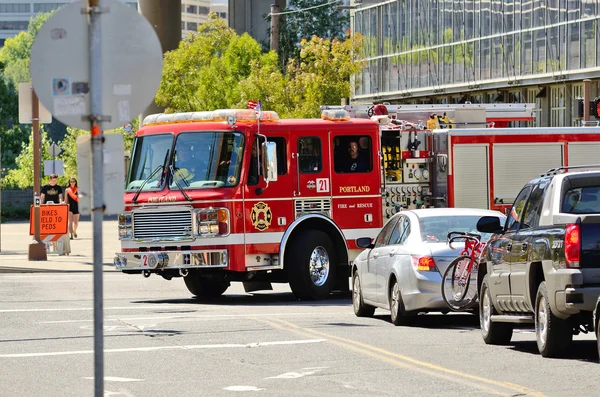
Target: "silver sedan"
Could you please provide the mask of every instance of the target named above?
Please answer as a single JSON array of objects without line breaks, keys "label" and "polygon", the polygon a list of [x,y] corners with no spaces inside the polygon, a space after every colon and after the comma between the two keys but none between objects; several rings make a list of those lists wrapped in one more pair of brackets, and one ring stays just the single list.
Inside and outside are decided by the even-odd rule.
[{"label": "silver sedan", "polygon": [[[440,311],[449,311],[441,295],[441,282],[443,273],[452,260],[460,254],[465,244],[455,243],[452,250],[447,243],[447,234],[452,231],[477,233],[476,225],[481,216],[498,216],[503,224],[505,216],[498,211],[474,209],[440,208],[401,211],[394,216],[386,223],[373,243],[369,237],[357,239],[357,245],[362,248],[366,248],[354,261],[352,271],[353,305],[356,316],[372,316],[376,307],[391,311],[392,322],[396,325],[403,324],[419,312]],[[491,235],[482,234],[482,240],[487,241]]]}]

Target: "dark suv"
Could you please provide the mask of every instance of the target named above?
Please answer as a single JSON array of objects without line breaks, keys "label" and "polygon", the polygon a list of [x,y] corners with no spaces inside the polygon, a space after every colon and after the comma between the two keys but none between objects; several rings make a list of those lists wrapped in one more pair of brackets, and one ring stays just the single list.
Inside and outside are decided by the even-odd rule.
[{"label": "dark suv", "polygon": [[506,344],[511,340],[514,323],[535,323],[538,350],[545,357],[561,356],[570,344],[574,334],[593,331],[597,324],[595,320],[600,292],[600,171],[585,171],[599,166],[555,168],[527,184],[519,193],[503,226],[499,224],[498,218],[483,217],[478,224],[478,231],[496,233],[490,240],[482,257],[478,275],[478,282],[481,328],[484,341],[489,344]]}]

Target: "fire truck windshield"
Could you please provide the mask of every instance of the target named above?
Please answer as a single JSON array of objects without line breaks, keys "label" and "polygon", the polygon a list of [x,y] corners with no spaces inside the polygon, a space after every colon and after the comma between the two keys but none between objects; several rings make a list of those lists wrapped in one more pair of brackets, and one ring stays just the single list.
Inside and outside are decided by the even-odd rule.
[{"label": "fire truck windshield", "polygon": [[170,184],[171,188],[178,188],[177,183],[183,188],[199,188],[232,187],[238,185],[241,168],[242,152],[244,145],[244,135],[236,132],[186,132],[178,135],[175,144],[174,160]]},{"label": "fire truck windshield", "polygon": [[[162,186],[164,168],[162,169],[166,164],[165,158],[173,143],[173,134],[162,134],[160,135],[150,135],[137,137],[134,145],[132,159],[131,168],[126,186],[127,190],[137,190],[141,188],[141,191],[146,191],[159,190]],[[154,172],[157,168],[161,168],[162,172]]]}]

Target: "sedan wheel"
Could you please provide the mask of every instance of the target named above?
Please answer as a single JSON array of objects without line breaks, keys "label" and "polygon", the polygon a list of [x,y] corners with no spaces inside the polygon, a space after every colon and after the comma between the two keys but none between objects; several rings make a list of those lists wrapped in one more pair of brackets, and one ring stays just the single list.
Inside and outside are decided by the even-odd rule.
[{"label": "sedan wheel", "polygon": [[352,294],[353,306],[354,312],[357,317],[370,317],[374,315],[375,307],[368,305],[364,303],[362,293],[362,289],[360,279],[358,272],[355,272],[353,276],[352,290]]},{"label": "sedan wheel", "polygon": [[406,312],[402,298],[402,296],[399,284],[396,280],[393,280],[393,285],[392,285],[389,297],[389,302],[391,314],[391,320],[393,324],[397,326],[409,323],[414,317],[414,313]]}]

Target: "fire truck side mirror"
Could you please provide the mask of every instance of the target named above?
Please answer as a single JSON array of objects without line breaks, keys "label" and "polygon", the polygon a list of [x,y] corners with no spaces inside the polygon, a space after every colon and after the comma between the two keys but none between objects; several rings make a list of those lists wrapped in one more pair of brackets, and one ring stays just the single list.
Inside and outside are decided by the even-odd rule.
[{"label": "fire truck side mirror", "polygon": [[277,161],[277,157],[276,142],[266,142],[262,144],[262,158],[263,162],[262,167],[263,175],[266,182],[272,182],[277,181],[278,176]]}]

